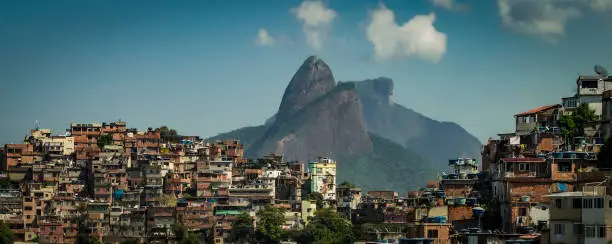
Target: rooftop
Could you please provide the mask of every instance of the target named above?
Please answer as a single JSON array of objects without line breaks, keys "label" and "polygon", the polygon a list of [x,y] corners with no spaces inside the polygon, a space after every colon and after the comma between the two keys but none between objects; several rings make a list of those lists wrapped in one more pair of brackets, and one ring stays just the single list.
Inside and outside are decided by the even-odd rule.
[{"label": "rooftop", "polygon": [[522,116],[529,115],[542,112],[547,110],[557,108],[561,106],[562,105],[556,104],[551,104],[553,105],[548,105],[539,107],[534,109],[517,114],[514,116]]}]

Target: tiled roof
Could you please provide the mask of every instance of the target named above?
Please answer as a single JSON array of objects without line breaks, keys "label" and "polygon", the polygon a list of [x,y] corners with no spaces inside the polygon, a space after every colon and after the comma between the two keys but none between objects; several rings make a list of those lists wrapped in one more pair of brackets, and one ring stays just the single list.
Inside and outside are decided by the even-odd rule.
[{"label": "tiled roof", "polygon": [[559,104],[552,104],[554,105],[549,105],[543,106],[533,109],[532,109],[528,111],[517,114],[514,116],[522,116],[537,113],[554,108],[556,108],[560,106]]}]

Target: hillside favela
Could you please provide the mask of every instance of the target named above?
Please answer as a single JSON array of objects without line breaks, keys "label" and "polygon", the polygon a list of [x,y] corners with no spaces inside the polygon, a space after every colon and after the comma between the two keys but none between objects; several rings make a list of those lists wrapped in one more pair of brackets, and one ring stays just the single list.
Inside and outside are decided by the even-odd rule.
[{"label": "hillside favela", "polygon": [[500,0],[328,1],[313,0],[267,1],[91,1],[0,1],[0,177],[0,244],[16,243],[107,244],[169,243],[184,244],[354,244],[500,244],[504,243],[561,244],[612,244],[612,81],[610,51],[612,19],[612,0],[553,1]]}]

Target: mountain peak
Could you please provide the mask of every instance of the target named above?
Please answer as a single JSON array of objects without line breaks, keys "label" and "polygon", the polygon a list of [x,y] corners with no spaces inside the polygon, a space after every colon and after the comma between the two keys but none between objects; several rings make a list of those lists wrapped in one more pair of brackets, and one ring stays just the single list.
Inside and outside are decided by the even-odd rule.
[{"label": "mountain peak", "polygon": [[335,85],[335,81],[331,69],[322,59],[317,56],[310,56],[302,64],[294,75],[286,89],[281,102],[278,113],[278,117],[283,117],[290,116],[294,113],[302,108],[307,104],[313,101],[317,98],[333,89]]}]

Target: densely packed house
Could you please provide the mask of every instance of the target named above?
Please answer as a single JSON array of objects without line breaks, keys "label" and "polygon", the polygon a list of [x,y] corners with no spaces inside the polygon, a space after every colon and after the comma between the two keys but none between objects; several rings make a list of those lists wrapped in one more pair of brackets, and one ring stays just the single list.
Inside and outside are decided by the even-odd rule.
[{"label": "densely packed house", "polygon": [[[245,212],[254,217],[259,209],[269,204],[288,209],[286,229],[304,225],[314,214],[315,204],[308,200],[302,200],[302,196],[310,192],[311,175],[304,164],[283,162],[282,156],[272,155],[256,160],[248,160],[243,157],[243,146],[237,141],[205,142],[196,136],[180,136],[164,127],[144,131],[128,128],[124,121],[109,123],[72,124],[65,134],[53,135],[49,129],[34,128],[21,144],[6,144],[2,150],[1,173],[3,184],[0,188],[0,220],[9,225],[16,241],[29,241],[45,243],[76,243],[79,238],[94,238],[104,243],[119,242],[131,239],[143,242],[151,242],[157,240],[172,240],[175,236],[175,225],[179,224],[188,230],[202,232],[216,243],[224,243],[232,229],[232,222],[237,215]],[[325,172],[325,183],[317,188],[329,196],[334,196],[335,188],[335,161],[328,159],[321,159],[320,167],[331,168]],[[319,162],[312,162],[313,167],[319,167]],[[319,181],[323,174],[317,174]]]}]

